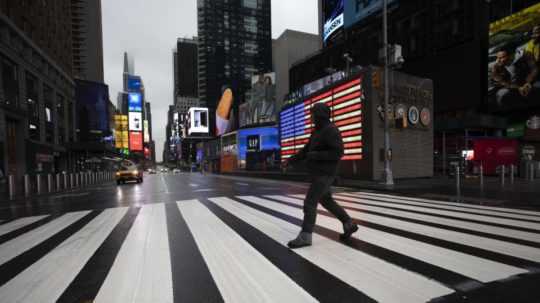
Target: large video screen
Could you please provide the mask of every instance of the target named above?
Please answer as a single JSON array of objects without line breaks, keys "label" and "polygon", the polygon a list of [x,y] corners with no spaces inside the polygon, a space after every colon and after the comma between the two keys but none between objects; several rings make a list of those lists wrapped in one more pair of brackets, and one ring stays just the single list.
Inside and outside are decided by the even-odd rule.
[{"label": "large video screen", "polygon": [[364,93],[362,87],[362,79],[361,77],[336,87],[323,91],[315,96],[294,105],[283,110],[280,114],[280,131],[281,157],[282,161],[286,160],[302,149],[309,140],[313,129],[310,117],[310,112],[312,107],[315,103],[322,102],[326,103],[331,109],[331,115],[333,123],[339,128],[344,142],[345,154],[342,160],[359,160],[363,159],[363,140],[362,109],[364,97]]},{"label": "large video screen", "polygon": [[540,107],[540,79],[539,75],[540,61],[540,3],[490,24],[489,40],[488,91],[488,110],[495,112],[503,112],[536,108]]},{"label": "large video screen", "polygon": [[344,26],[344,0],[323,0],[323,18],[324,22],[323,27],[323,41],[326,43],[330,37],[334,34]]},{"label": "large video screen", "polygon": [[209,123],[208,108],[189,108],[189,119],[188,136],[194,133],[205,134],[209,134]]},{"label": "large video screen", "polygon": [[252,77],[252,87],[248,92],[246,100],[239,108],[239,127],[251,126],[268,123],[273,123],[277,122],[277,117],[278,109],[276,101],[275,73],[268,73],[266,74],[257,75]]},{"label": "large video screen", "polygon": [[128,91],[133,91],[137,92],[141,91],[142,84],[141,79],[140,77],[136,76],[129,75],[128,77],[128,81],[127,85],[128,87]]},{"label": "large video screen", "polygon": [[217,107],[215,115],[216,115],[216,135],[220,136],[232,130],[234,121],[232,113],[233,113],[234,97],[233,92],[231,88],[224,88],[223,92]]},{"label": "large video screen", "polygon": [[142,114],[138,112],[130,112],[128,113],[129,121],[129,130],[132,131],[142,131],[143,129],[143,125]]},{"label": "large video screen", "polygon": [[258,128],[244,129],[238,131],[238,158],[241,162],[246,160],[246,155],[248,151],[257,151],[277,150],[280,148],[279,141],[279,132],[277,127],[262,127]]},{"label": "large video screen", "polygon": [[[366,18],[370,16],[378,13],[382,11],[383,7],[383,0],[345,0],[344,26],[347,28]],[[397,0],[388,0],[388,6],[397,4]]]},{"label": "large video screen", "polygon": [[143,151],[143,134],[140,132],[136,132],[130,131],[129,134],[130,151]]},{"label": "large video screen", "polygon": [[128,96],[128,103],[129,111],[132,112],[142,112],[142,95],[139,93],[129,93]]}]

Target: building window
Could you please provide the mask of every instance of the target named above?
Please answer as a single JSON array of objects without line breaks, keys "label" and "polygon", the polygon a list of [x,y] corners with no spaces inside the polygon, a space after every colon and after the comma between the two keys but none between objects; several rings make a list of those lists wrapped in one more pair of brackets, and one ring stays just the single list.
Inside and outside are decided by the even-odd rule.
[{"label": "building window", "polygon": [[255,17],[251,16],[245,16],[244,19],[244,28],[247,32],[252,33],[256,33],[258,32],[257,25],[257,20]]},{"label": "building window", "polygon": [[244,44],[244,49],[246,54],[251,55],[256,55],[258,52],[258,46],[255,42],[251,41],[246,41]]},{"label": "building window", "polygon": [[17,67],[14,63],[9,60],[2,57],[1,59],[2,81],[2,86],[4,93],[4,98],[3,102],[7,105],[13,107],[19,107],[19,89],[18,72]]},{"label": "building window", "polygon": [[56,106],[57,117],[58,133],[58,143],[61,144],[65,142],[65,128],[64,124],[65,114],[65,103],[64,105],[65,100],[63,96],[61,95],[57,95]]},{"label": "building window", "polygon": [[259,7],[259,1],[257,0],[242,0],[243,7],[249,8],[252,9],[258,9]]},{"label": "building window", "polygon": [[46,141],[49,143],[54,143],[54,130],[53,113],[51,109],[53,108],[53,90],[49,86],[45,85],[44,88],[43,94],[45,109],[45,129]]}]

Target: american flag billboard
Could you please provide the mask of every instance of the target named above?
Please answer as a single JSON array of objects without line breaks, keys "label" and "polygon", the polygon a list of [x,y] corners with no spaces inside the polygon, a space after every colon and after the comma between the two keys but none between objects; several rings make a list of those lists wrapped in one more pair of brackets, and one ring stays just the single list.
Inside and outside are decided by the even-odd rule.
[{"label": "american flag billboard", "polygon": [[342,160],[359,160],[363,159],[363,147],[362,126],[363,103],[365,98],[362,86],[362,77],[360,77],[328,90],[323,91],[316,95],[284,110],[280,114],[280,134],[281,156],[282,160],[286,160],[303,148],[308,141],[313,130],[313,126],[310,119],[310,111],[313,105],[322,101],[331,108],[331,118],[333,122],[340,130],[344,143],[345,153]]}]

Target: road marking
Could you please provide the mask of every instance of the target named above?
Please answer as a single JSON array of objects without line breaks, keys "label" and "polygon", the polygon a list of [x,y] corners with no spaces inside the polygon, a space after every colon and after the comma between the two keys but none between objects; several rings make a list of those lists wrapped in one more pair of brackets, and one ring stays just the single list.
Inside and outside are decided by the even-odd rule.
[{"label": "road marking", "polygon": [[213,189],[198,189],[196,190],[192,191],[194,192],[207,192],[216,191]]},{"label": "road marking", "polygon": [[13,221],[0,225],[0,236],[4,235],[28,225],[32,224],[48,216],[49,215],[41,215],[43,216],[38,216],[28,217],[17,219]]}]

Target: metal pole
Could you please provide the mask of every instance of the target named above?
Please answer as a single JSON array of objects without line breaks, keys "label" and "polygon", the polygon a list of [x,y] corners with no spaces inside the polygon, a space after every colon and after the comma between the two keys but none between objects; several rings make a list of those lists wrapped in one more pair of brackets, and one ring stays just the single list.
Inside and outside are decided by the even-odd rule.
[{"label": "metal pole", "polygon": [[15,176],[13,175],[9,175],[9,192],[10,198],[13,198],[15,195],[16,188],[15,185]]},{"label": "metal pole", "polygon": [[56,190],[58,193],[61,189],[61,180],[60,175],[58,172],[56,175]]},{"label": "metal pole", "polygon": [[515,169],[513,164],[511,165],[510,166],[510,181],[513,186],[515,179],[514,181]]},{"label": "metal pole", "polygon": [[70,173],[70,188],[74,188],[74,174],[72,173]]},{"label": "metal pole", "polygon": [[52,193],[53,191],[53,179],[52,174],[49,173],[47,177],[48,183],[48,193]]},{"label": "metal pole", "polygon": [[461,182],[460,178],[461,178],[460,172],[460,168],[459,165],[456,165],[456,186],[457,202],[461,202]]},{"label": "metal pole", "polygon": [[26,197],[30,196],[30,176],[26,174],[25,173],[24,178],[25,191],[25,195]]},{"label": "metal pole", "polygon": [[392,173],[390,157],[390,152],[391,148],[390,144],[389,123],[388,115],[389,111],[389,69],[388,46],[389,48],[388,39],[388,6],[388,0],[383,0],[383,30],[384,74],[384,142],[384,147],[385,159],[384,166],[385,184],[388,186],[394,185],[393,175]]},{"label": "metal pole", "polygon": [[42,186],[41,179],[42,179],[40,174],[37,174],[36,176],[37,192],[38,195],[42,193]]},{"label": "metal pole", "polygon": [[505,179],[506,169],[506,165],[502,165],[501,170],[501,186],[504,187],[505,185]]},{"label": "metal pole", "polygon": [[446,132],[443,132],[442,137],[442,154],[443,160],[443,175],[446,176],[448,175],[447,170],[447,160],[446,141]]},{"label": "metal pole", "polygon": [[68,180],[67,173],[64,172],[63,175],[64,173],[64,179],[63,188],[65,191],[68,187]]},{"label": "metal pole", "polygon": [[484,185],[484,175],[483,168],[483,164],[481,161],[480,166],[480,186],[483,191]]},{"label": "metal pole", "polygon": [[529,168],[530,166],[530,181],[534,181],[535,178],[534,165],[533,163],[530,163]]}]

